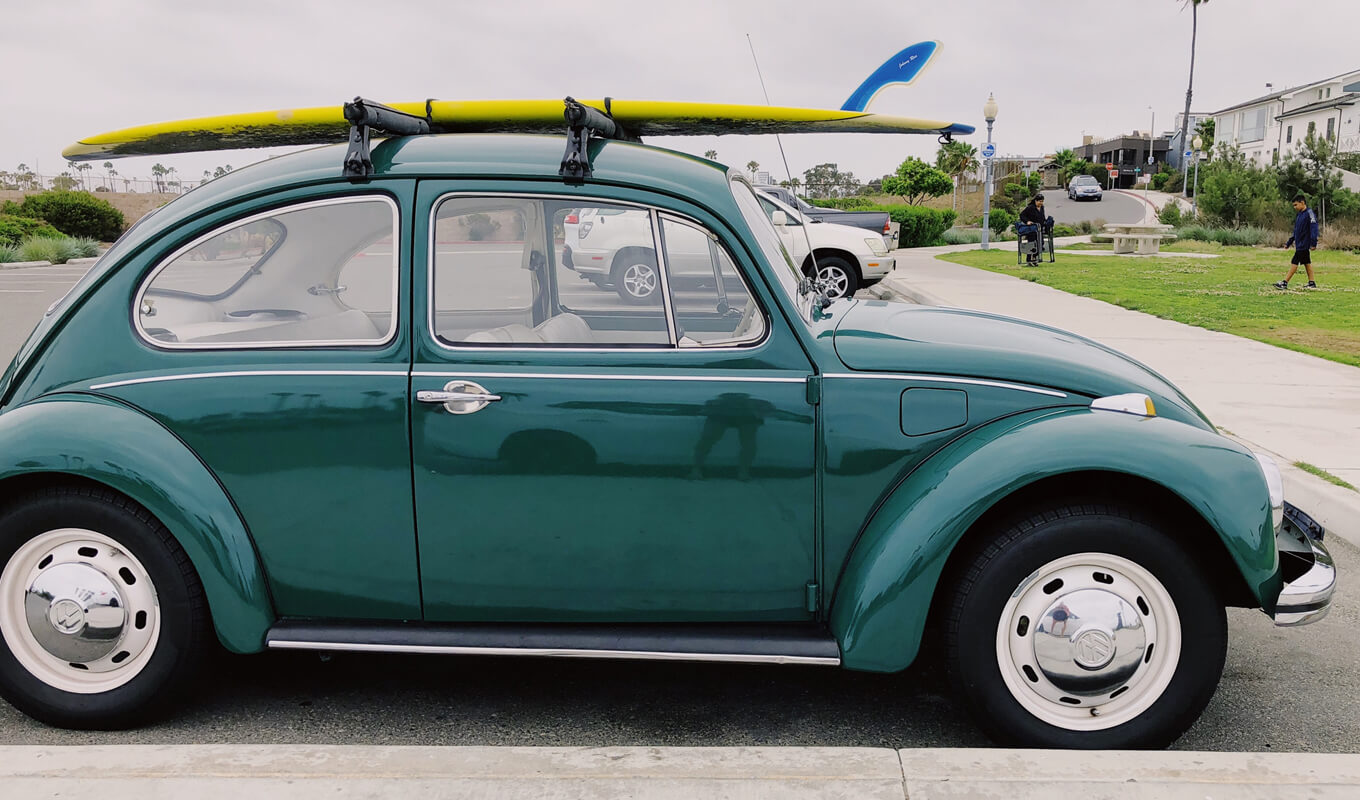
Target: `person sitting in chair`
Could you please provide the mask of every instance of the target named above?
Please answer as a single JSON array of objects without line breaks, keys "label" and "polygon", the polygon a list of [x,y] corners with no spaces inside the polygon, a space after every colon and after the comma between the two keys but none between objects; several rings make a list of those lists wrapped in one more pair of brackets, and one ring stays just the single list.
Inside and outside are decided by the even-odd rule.
[{"label": "person sitting in chair", "polygon": [[1021,212],[1019,218],[1020,224],[1033,227],[1022,234],[1024,242],[1036,241],[1036,246],[1028,255],[1027,264],[1032,266],[1039,263],[1041,248],[1037,242],[1040,231],[1046,227],[1048,218],[1044,215],[1044,198],[1042,194],[1036,194],[1029,204]]}]

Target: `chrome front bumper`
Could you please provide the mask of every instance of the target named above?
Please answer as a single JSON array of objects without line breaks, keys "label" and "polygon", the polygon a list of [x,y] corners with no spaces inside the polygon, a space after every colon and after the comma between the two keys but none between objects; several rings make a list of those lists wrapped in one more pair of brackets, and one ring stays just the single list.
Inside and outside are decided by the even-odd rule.
[{"label": "chrome front bumper", "polygon": [[1323,543],[1325,533],[1322,527],[1303,512],[1286,502],[1284,506],[1283,520],[1276,538],[1281,567],[1286,581],[1277,603],[1274,619],[1277,626],[1299,626],[1316,622],[1328,614],[1336,583],[1336,572],[1333,560]]}]

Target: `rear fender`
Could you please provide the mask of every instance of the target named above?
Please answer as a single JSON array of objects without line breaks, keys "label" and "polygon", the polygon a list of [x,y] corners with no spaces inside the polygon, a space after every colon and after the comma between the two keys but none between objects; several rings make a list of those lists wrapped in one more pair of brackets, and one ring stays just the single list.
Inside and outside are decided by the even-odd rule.
[{"label": "rear fender", "polygon": [[263,649],[265,632],[275,619],[263,571],[245,525],[218,481],[190,449],[158,423],[135,409],[106,398],[79,394],[54,395],[0,414],[0,496],[8,495],[7,482],[27,476],[71,476],[100,483],[138,502],[170,530],[190,559],[202,583],[219,639],[232,652],[255,652]]},{"label": "rear fender", "polygon": [[1256,600],[1269,612],[1281,589],[1267,484],[1251,452],[1221,435],[1168,419],[1083,409],[1031,412],[1003,419],[963,435],[914,470],[878,509],[864,529],[850,557],[832,605],[830,619],[846,667],[875,671],[894,671],[906,668],[917,654],[940,577],[951,553],[968,530],[986,511],[1025,486],[1049,477],[1089,471],[1124,473],[1158,484],[1185,500],[1220,537]]}]

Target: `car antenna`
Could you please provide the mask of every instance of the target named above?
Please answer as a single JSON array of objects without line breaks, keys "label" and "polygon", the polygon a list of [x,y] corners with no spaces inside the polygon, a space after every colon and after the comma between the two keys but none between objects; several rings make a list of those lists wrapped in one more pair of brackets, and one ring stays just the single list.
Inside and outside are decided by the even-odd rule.
[{"label": "car antenna", "polygon": [[[822,307],[828,306],[832,302],[817,277],[819,269],[808,231],[808,220],[803,219],[800,226],[804,235],[807,245],[812,268],[811,288],[815,290],[822,301]],[[751,38],[749,32],[746,35],[757,74],[767,106],[771,104]],[[780,136],[777,132],[775,136],[787,177],[791,181],[792,177]],[[794,212],[801,215],[797,208],[797,196],[795,192],[793,208]],[[800,291],[804,288],[800,284]]]}]

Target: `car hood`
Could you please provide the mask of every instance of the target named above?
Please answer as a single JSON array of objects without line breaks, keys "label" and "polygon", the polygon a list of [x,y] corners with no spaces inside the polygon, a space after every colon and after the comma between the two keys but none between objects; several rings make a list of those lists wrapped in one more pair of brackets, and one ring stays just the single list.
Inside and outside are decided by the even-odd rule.
[{"label": "car hood", "polygon": [[1061,390],[1091,398],[1135,392],[1150,395],[1160,415],[1210,430],[1215,430],[1204,415],[1174,385],[1144,365],[1112,349],[1069,332],[1031,322],[974,311],[895,303],[858,301],[843,316],[833,339],[838,357],[852,370],[943,375],[1006,381]]}]

